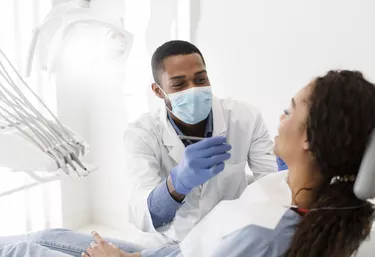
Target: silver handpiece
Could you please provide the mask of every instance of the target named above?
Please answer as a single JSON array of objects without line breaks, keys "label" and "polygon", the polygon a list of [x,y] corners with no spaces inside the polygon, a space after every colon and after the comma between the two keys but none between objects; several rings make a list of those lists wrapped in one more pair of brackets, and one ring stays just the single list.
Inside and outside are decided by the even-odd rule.
[{"label": "silver handpiece", "polygon": [[179,135],[179,138],[182,140],[187,140],[200,141],[205,139],[207,138],[200,137],[196,137],[181,135]]},{"label": "silver handpiece", "polygon": [[366,150],[360,166],[359,172],[354,185],[354,192],[357,197],[362,200],[366,200],[375,198],[375,129],[371,136]]}]

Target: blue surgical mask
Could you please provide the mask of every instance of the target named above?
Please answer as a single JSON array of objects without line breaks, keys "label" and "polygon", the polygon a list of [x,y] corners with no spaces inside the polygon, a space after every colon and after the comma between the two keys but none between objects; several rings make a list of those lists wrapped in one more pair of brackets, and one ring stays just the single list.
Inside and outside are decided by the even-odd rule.
[{"label": "blue surgical mask", "polygon": [[177,118],[185,123],[193,125],[198,123],[206,119],[211,111],[212,105],[212,97],[211,86],[207,86],[203,87],[195,87],[179,92],[168,95],[171,105],[172,109],[170,110]]}]

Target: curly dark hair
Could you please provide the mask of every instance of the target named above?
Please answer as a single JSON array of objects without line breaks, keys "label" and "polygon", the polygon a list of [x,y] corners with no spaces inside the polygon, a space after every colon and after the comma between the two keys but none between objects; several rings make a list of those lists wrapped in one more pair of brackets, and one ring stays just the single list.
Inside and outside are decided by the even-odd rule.
[{"label": "curly dark hair", "polygon": [[360,72],[343,70],[344,71],[329,71],[324,77],[319,77],[311,83],[311,94],[308,100],[309,110],[306,124],[307,136],[311,152],[314,157],[319,170],[323,178],[323,182],[318,188],[314,188],[315,196],[311,209],[317,209],[327,207],[346,207],[361,206],[360,208],[335,210],[324,209],[308,212],[298,225],[290,247],[286,254],[287,257],[349,257],[356,253],[360,245],[369,235],[373,221],[374,209],[370,203],[358,199],[353,192],[354,182],[329,183],[334,176],[356,176],[368,141],[375,126],[375,85],[367,81]]}]

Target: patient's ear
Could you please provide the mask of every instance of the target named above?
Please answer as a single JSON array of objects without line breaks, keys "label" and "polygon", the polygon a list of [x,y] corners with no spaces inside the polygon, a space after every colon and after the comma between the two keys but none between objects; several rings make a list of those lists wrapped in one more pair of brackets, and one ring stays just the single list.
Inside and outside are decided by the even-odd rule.
[{"label": "patient's ear", "polygon": [[307,151],[310,149],[309,142],[307,138],[307,134],[305,130],[303,137],[303,148],[306,152]]},{"label": "patient's ear", "polygon": [[310,149],[309,144],[310,143],[306,140],[303,145],[303,149],[307,151]]}]

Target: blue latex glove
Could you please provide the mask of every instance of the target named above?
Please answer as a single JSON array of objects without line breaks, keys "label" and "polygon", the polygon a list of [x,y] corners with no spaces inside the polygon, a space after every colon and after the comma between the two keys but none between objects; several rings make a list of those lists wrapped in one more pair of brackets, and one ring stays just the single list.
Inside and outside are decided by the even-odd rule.
[{"label": "blue latex glove", "polygon": [[216,137],[208,138],[196,143],[188,146],[185,150],[184,155],[178,166],[171,171],[171,181],[177,193],[184,195],[188,194],[193,188],[203,184],[210,179],[219,173],[224,170],[224,161],[230,159],[231,154],[227,152],[231,150],[231,145],[226,143],[226,137],[220,136]]},{"label": "blue latex glove", "polygon": [[277,158],[278,171],[280,171],[287,170],[288,168],[288,167],[284,161],[278,157]]}]

